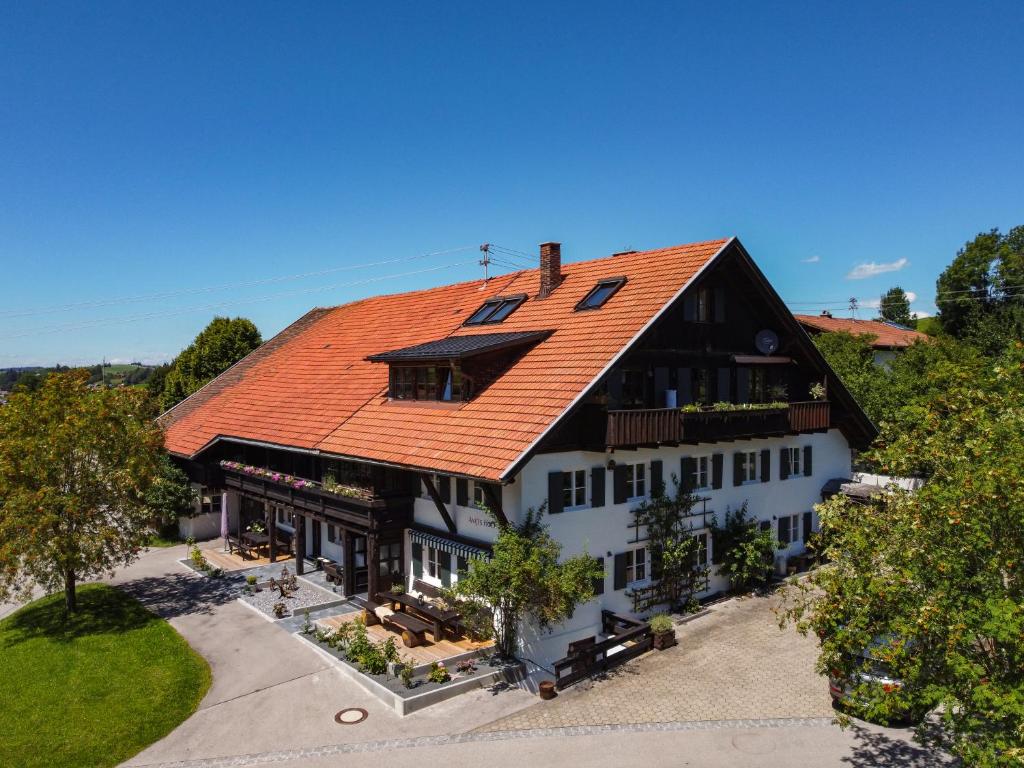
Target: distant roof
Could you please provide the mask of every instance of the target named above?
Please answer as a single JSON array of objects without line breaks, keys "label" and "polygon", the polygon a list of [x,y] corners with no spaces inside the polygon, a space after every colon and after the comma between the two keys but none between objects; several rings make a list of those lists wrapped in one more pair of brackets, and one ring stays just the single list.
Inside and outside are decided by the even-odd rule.
[{"label": "distant roof", "polygon": [[549,335],[550,331],[523,331],[457,336],[452,336],[391,351],[370,355],[366,359],[373,362],[434,361],[441,361],[453,359],[461,359],[490,352],[528,344],[542,339]]},{"label": "distant roof", "polygon": [[926,334],[887,321],[846,318],[837,318],[825,315],[809,315],[795,314],[796,319],[808,330],[814,332],[845,332],[855,335],[872,335],[876,337],[871,344],[876,349],[888,350],[906,348],[918,341],[927,341],[930,337]]}]

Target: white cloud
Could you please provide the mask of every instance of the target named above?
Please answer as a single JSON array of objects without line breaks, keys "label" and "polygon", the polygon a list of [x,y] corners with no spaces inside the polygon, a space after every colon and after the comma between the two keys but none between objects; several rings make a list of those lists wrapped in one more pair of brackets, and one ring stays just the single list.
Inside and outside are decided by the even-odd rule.
[{"label": "white cloud", "polygon": [[821,258],[817,255],[813,255],[800,261],[803,263],[811,264],[820,262]]},{"label": "white cloud", "polygon": [[923,318],[932,317],[933,313],[926,311],[914,310],[913,313],[919,318]]},{"label": "white cloud", "polygon": [[899,271],[909,264],[908,258],[901,258],[895,261],[886,263],[867,262],[856,265],[846,276],[846,279],[851,280],[864,279],[885,273]]}]

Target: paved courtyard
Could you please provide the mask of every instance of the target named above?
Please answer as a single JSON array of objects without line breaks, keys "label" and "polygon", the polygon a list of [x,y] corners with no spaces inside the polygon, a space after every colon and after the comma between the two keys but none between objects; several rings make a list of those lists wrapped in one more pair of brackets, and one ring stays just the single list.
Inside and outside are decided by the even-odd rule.
[{"label": "paved courtyard", "polygon": [[780,631],[773,609],[779,605],[778,597],[751,597],[718,604],[707,614],[677,628],[678,645],[668,650],[649,654],[632,663],[613,670],[604,678],[576,686],[548,702],[543,702],[482,727],[488,731],[639,723],[760,720],[778,718],[832,718],[833,712],[825,680],[814,672],[818,641],[812,637],[803,637],[790,627]]}]

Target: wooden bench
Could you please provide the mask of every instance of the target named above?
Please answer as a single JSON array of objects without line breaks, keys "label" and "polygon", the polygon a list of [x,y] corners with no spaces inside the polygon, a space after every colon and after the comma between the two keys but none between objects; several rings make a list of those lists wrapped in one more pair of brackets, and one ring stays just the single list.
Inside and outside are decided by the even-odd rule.
[{"label": "wooden bench", "polygon": [[414,579],[412,589],[426,597],[433,599],[441,596],[441,590],[437,587],[418,579]]},{"label": "wooden bench", "polygon": [[321,563],[327,581],[334,584],[339,585],[343,584],[344,577],[343,568],[336,562],[326,560],[322,560]]},{"label": "wooden bench", "polygon": [[395,612],[385,618],[383,623],[392,625],[401,629],[403,644],[407,647],[415,647],[425,642],[425,632],[434,630],[432,626],[418,618],[402,612]]}]

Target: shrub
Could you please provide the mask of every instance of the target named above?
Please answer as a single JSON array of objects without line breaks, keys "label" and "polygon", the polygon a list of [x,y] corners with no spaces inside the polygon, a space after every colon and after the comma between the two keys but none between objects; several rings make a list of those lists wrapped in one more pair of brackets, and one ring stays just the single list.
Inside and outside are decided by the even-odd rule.
[{"label": "shrub", "polygon": [[649,622],[652,632],[659,634],[674,631],[674,624],[670,616],[664,613],[660,613],[653,616]]},{"label": "shrub", "polygon": [[398,676],[405,688],[411,688],[413,679],[413,667],[411,663],[404,663],[398,670]]},{"label": "shrub", "polygon": [[465,659],[457,662],[456,667],[457,672],[464,674],[468,674],[476,670],[476,664],[474,659]]},{"label": "shrub", "polygon": [[432,662],[427,677],[428,681],[438,683],[444,683],[450,681],[451,677],[443,662]]},{"label": "shrub", "polygon": [[726,511],[725,524],[721,529],[713,518],[712,537],[721,549],[722,559],[721,572],[729,577],[733,591],[745,591],[767,585],[771,578],[775,551],[782,546],[772,535],[770,530],[760,530],[756,520],[750,519],[745,501],[736,512]]},{"label": "shrub", "polygon": [[255,586],[257,582],[257,577],[251,574],[246,576],[246,581],[249,586]]},{"label": "shrub", "polygon": [[286,605],[282,602],[278,602],[273,605],[273,612],[276,618],[283,618],[286,612]]}]

